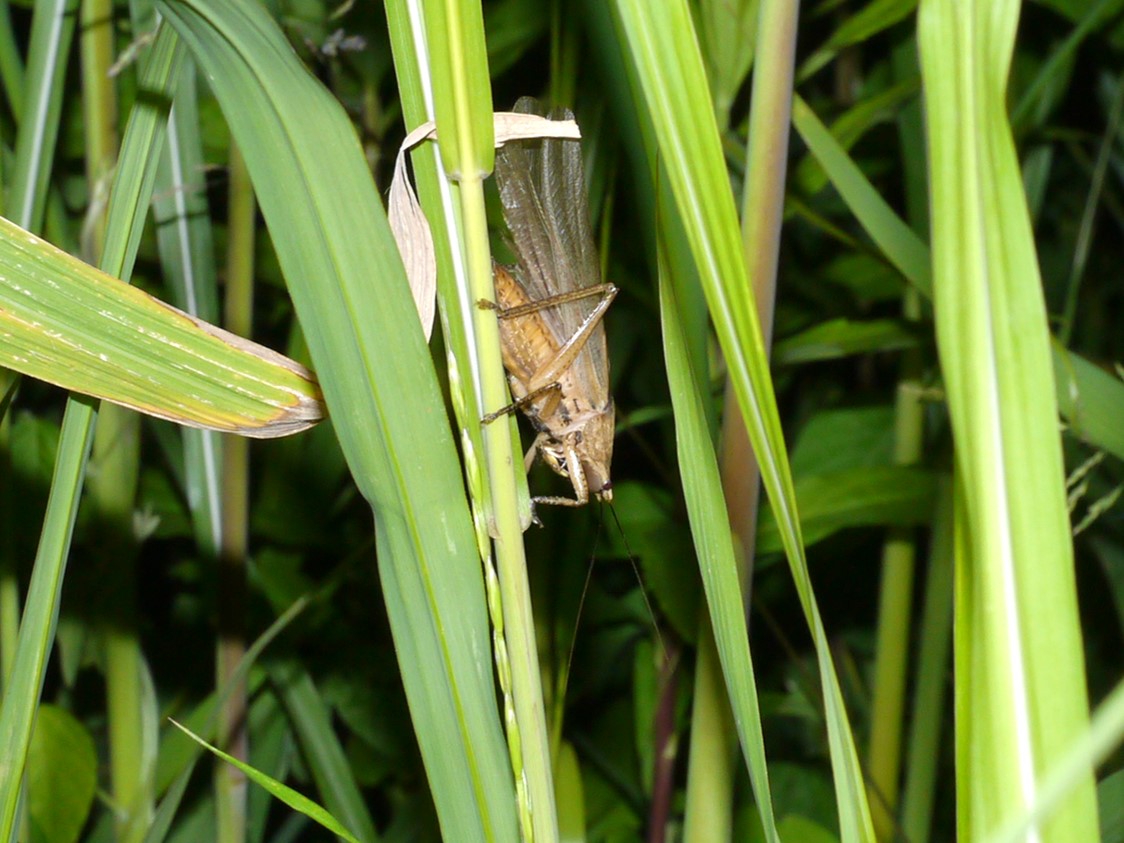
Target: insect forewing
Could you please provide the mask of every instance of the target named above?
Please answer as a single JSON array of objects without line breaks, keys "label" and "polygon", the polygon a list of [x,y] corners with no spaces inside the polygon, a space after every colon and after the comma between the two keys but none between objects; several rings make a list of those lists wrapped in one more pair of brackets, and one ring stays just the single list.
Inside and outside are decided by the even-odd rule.
[{"label": "insect forewing", "polygon": [[[597,251],[592,236],[579,142],[557,139],[546,139],[536,142],[512,142],[497,151],[496,176],[512,246],[518,261],[516,276],[533,302],[601,283]],[[604,329],[598,325],[570,369],[591,404],[604,407],[608,400],[607,363]],[[600,301],[595,295],[542,310],[543,318],[561,343],[576,333]],[[524,97],[517,102],[514,111],[539,114],[542,110],[535,100]],[[553,119],[573,118],[570,111],[556,108],[549,116]]]}]

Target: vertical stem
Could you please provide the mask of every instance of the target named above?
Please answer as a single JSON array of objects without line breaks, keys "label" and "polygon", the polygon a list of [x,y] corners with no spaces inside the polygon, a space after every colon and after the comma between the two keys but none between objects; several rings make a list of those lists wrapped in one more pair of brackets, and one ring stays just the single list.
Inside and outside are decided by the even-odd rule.
[{"label": "vertical stem", "polygon": [[0,0],[0,79],[10,108],[17,123],[21,120],[23,110],[24,88],[24,69],[22,57],[12,25],[9,0]]},{"label": "vertical stem", "polygon": [[[106,606],[113,608],[100,624],[105,640],[105,672],[111,784],[115,809],[115,836],[120,843],[140,843],[154,815],[152,769],[145,746],[144,676],[146,669],[137,629],[135,566],[137,549],[132,525],[139,471],[140,449],[140,419],[134,412],[109,404],[97,417],[91,461],[94,468],[87,483],[88,503],[97,518],[95,552],[106,591]],[[108,72],[114,60],[114,20],[111,0],[83,0],[80,15],[80,55],[88,206],[82,236],[82,249],[87,261],[100,261],[105,235],[108,189],[118,150],[116,90]]]},{"label": "vertical stem", "polygon": [[[245,567],[248,545],[248,441],[242,437],[227,437],[223,451],[223,502],[222,535],[218,561],[218,636],[216,656],[216,684],[220,688],[228,682],[245,653],[246,575]],[[250,336],[252,322],[255,203],[247,170],[237,147],[232,144],[229,170],[230,178],[228,231],[229,239],[225,324],[228,329],[242,336]],[[246,838],[246,776],[231,765],[220,763],[215,772],[218,841],[225,843],[240,843]],[[248,737],[246,727],[247,695],[244,681],[240,681],[225,700],[220,711],[218,729],[218,744],[224,751],[244,761],[248,759]]]},{"label": "vertical stem", "polygon": [[[909,529],[895,529],[889,534],[883,549],[874,685],[871,708],[871,730],[867,761],[869,779],[868,790],[876,833],[880,841],[893,839],[898,798],[905,681],[908,664],[908,651],[915,559],[914,537]],[[916,354],[909,354],[903,365],[903,379],[899,385],[896,406],[895,462],[900,465],[914,465],[921,455],[924,414],[917,375],[919,360]],[[918,319],[920,307],[916,293],[910,292],[906,304],[907,318]]]},{"label": "vertical stem", "polygon": [[114,85],[109,73],[113,60],[113,7],[110,0],[83,0],[81,10],[80,46],[82,77],[82,101],[85,135],[86,172],[89,202],[83,240],[88,259],[95,260],[99,257],[104,235],[108,187],[116,160],[119,141],[116,130],[118,105]]},{"label": "vertical stem", "polygon": [[118,843],[138,843],[143,840],[153,816],[153,770],[145,750],[144,663],[137,627],[135,567],[137,548],[132,528],[139,464],[139,415],[108,403],[97,420],[91,464],[92,470],[87,482],[87,502],[96,519],[96,558],[105,590],[105,605],[108,611],[101,624],[105,641],[105,672],[111,781],[115,813],[115,832]]},{"label": "vertical stem", "polygon": [[[16,567],[14,535],[15,526],[11,508],[12,496],[11,409],[11,405],[0,421],[0,689],[6,688],[10,671],[14,661],[20,616],[19,585]],[[0,395],[6,395],[13,386],[17,376],[9,370],[4,370],[0,375]]]},{"label": "vertical stem", "polygon": [[[514,723],[508,723],[509,742],[525,839],[547,843],[558,838],[548,739],[522,533],[513,474],[515,463],[508,428],[498,423],[484,427],[486,462],[492,490],[496,532],[495,550],[514,706]],[[470,281],[483,289],[473,289],[471,300],[494,299],[491,278],[491,256],[488,244],[482,182],[477,178],[464,178],[459,182],[466,235],[466,254]],[[503,373],[498,327],[494,314],[478,308],[475,317],[482,372]],[[503,407],[508,401],[507,385],[502,376],[487,379],[482,385],[482,399],[487,407]]]}]

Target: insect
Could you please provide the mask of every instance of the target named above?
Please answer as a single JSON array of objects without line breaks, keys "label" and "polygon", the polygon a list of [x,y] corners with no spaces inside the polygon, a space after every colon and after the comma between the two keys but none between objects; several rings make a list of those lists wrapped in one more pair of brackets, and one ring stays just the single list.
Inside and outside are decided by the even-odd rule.
[{"label": "insect", "polygon": [[[556,472],[570,480],[576,497],[534,497],[535,503],[577,506],[587,504],[591,493],[600,500],[612,500],[610,469],[614,428],[614,407],[609,391],[605,333],[602,320],[618,289],[602,281],[589,219],[579,142],[573,140],[545,139],[540,141],[509,143],[497,152],[495,174],[517,264],[511,267],[493,265],[497,302],[480,301],[478,305],[498,312],[503,359],[515,403],[484,417],[484,424],[520,408],[538,432],[524,459],[528,471],[538,454]],[[517,101],[514,111],[541,114],[538,103],[529,97]],[[569,110],[553,110],[551,119],[572,119]]]}]

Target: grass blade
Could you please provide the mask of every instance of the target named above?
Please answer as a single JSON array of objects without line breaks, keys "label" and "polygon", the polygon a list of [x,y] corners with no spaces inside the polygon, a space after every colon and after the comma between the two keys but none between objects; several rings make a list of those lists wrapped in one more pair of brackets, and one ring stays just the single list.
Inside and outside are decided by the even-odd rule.
[{"label": "grass blade", "polygon": [[[670,187],[683,223],[749,435],[760,463],[763,482],[780,524],[782,538],[810,629],[813,634],[822,681],[833,769],[839,801],[842,840],[873,840],[865,788],[830,651],[809,580],[791,478],[765,352],[742,253],[738,223],[710,101],[696,93],[707,86],[687,5],[679,1],[655,6],[635,0],[618,0],[616,6],[658,139],[659,153],[666,165]],[[732,663],[735,654],[725,654]]]},{"label": "grass blade", "polygon": [[[934,306],[938,347],[955,444],[963,549],[957,560],[955,655],[956,671],[958,827],[964,839],[980,839],[1000,823],[1040,801],[1038,778],[1089,725],[1081,631],[1078,617],[1064,471],[1051,372],[1050,337],[1030,219],[1006,107],[1006,86],[1019,9],[1017,1],[965,3],[925,0],[919,13],[918,30],[925,95],[932,203]],[[1031,828],[1028,840],[1094,840],[1098,835],[1092,770],[1050,823]]]},{"label": "grass blade", "polygon": [[448,836],[465,840],[510,839],[515,834],[511,779],[493,690],[483,584],[458,462],[431,361],[394,243],[356,135],[340,105],[301,66],[275,23],[256,2],[163,2],[158,7],[182,35],[211,85],[242,151],[310,349],[345,457],[360,489],[374,510],[380,575],[412,715],[442,826]]}]

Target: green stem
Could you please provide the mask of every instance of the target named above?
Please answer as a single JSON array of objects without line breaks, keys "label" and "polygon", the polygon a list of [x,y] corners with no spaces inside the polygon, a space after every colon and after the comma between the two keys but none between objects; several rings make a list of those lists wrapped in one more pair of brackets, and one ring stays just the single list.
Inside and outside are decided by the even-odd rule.
[{"label": "green stem", "polygon": [[[525,803],[521,809],[525,837],[544,843],[557,840],[557,824],[551,772],[551,764],[524,545],[519,514],[519,504],[513,471],[520,470],[522,461],[513,452],[508,426],[501,424],[486,425],[483,432],[496,532],[495,548],[507,650],[511,677],[517,740],[509,739],[518,792],[525,784],[530,813],[528,818]],[[466,238],[466,255],[472,289],[471,300],[494,300],[490,250],[488,242],[481,180],[465,178],[459,183]],[[482,382],[484,407],[500,407],[508,403],[509,395],[504,377],[497,322],[494,313],[479,308],[474,315],[481,372],[495,374]]]},{"label": "green stem", "polygon": [[[243,437],[231,436],[224,443],[222,465],[223,474],[221,540],[218,562],[218,616],[219,638],[216,651],[216,686],[222,688],[228,681],[235,684],[220,708],[216,744],[227,753],[243,761],[248,761],[248,737],[246,729],[248,704],[245,681],[235,679],[232,675],[245,655],[246,575],[245,567],[248,549],[249,493],[249,441]],[[249,336],[252,328],[255,202],[248,172],[237,147],[232,144],[230,153],[229,234],[225,319],[226,328],[241,336]],[[215,769],[217,839],[223,843],[242,843],[246,832],[246,776],[232,765],[221,763]]]}]

